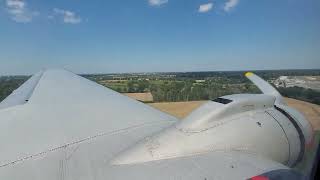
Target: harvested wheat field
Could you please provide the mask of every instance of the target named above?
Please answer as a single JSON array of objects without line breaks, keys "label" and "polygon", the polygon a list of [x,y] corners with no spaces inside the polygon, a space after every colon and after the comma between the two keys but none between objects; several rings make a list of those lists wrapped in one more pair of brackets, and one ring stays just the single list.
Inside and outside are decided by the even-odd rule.
[{"label": "harvested wheat field", "polygon": [[147,93],[123,93],[123,95],[124,95],[137,100],[139,101],[146,102],[153,102],[153,97],[151,93],[149,92]]},{"label": "harvested wheat field", "polygon": [[295,108],[304,114],[307,119],[311,124],[314,130],[320,130],[320,106],[306,102],[294,99],[288,98],[286,98],[286,103],[287,101],[288,105],[294,108]]},{"label": "harvested wheat field", "polygon": [[187,116],[187,115],[207,101],[190,101],[186,102],[172,102],[154,103],[153,103],[148,104],[155,108],[172,115],[176,117],[181,119]]},{"label": "harvested wheat field", "polygon": [[[181,119],[187,116],[187,115],[207,101],[191,101],[187,102],[174,102],[154,103],[150,103],[149,105],[174,116]],[[305,116],[310,122],[314,129],[315,130],[320,130],[320,106],[306,102],[288,98],[285,99],[289,106],[293,107],[302,112]]]}]

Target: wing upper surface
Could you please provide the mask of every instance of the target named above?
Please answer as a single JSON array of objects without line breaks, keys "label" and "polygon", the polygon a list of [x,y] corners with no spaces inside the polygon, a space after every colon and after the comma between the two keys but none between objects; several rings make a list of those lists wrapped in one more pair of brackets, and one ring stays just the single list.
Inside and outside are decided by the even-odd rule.
[{"label": "wing upper surface", "polygon": [[[251,154],[240,152],[230,152],[216,151],[184,157],[127,165],[113,165],[109,164],[109,160],[113,155],[112,151],[105,151],[111,146],[116,147],[120,145],[119,142],[131,136],[136,138],[135,134],[143,129],[137,128],[124,134],[107,136],[92,142],[88,142],[59,149],[59,150],[31,161],[27,161],[24,163],[20,163],[15,166],[10,166],[0,169],[0,179],[9,179],[40,180],[44,179],[51,180],[61,179],[96,180],[102,180],[106,179],[115,180],[122,180],[126,179],[137,180],[170,180],[192,180],[196,179],[205,180],[218,179],[222,180],[229,179],[246,179],[267,172],[278,169],[288,169],[287,167],[279,163]],[[119,141],[109,141],[115,138]],[[112,142],[108,146],[105,142]]]},{"label": "wing upper surface", "polygon": [[[0,110],[0,140],[3,144],[0,150],[0,166],[35,155],[59,147],[99,136],[105,134],[117,132],[136,127],[153,124],[160,127],[171,125],[176,119],[169,115],[120,94],[70,72],[63,70],[47,70],[42,73],[41,76],[33,86],[28,85],[29,89],[32,89],[32,94],[28,99],[28,103],[17,103],[13,106]],[[17,91],[23,93],[23,89]]]}]

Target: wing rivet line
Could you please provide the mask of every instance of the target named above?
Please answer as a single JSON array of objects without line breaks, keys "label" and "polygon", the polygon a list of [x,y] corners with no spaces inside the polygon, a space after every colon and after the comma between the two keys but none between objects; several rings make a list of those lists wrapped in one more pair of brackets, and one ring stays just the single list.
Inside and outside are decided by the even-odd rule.
[{"label": "wing rivet line", "polygon": [[48,153],[54,152],[58,150],[66,148],[70,146],[86,142],[101,137],[109,135],[113,135],[121,132],[130,130],[146,126],[158,123],[163,123],[163,121],[157,121],[159,122],[154,122],[146,123],[129,127],[128,128],[120,129],[115,131],[103,133],[93,136],[88,137],[80,140],[69,143],[66,144],[61,146],[44,151],[39,153],[27,156],[21,158],[4,164],[0,164],[0,168],[2,168],[10,165],[14,165],[20,162],[38,157]]}]

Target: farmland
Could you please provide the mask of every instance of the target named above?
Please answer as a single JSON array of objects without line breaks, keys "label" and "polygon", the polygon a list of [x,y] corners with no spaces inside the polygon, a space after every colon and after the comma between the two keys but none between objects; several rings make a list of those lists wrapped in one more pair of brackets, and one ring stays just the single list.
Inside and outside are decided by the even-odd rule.
[{"label": "farmland", "polygon": [[[243,93],[260,93],[260,90],[248,80],[244,76],[244,71],[233,71],[231,72],[198,72],[149,73],[122,74],[96,75],[82,75],[85,77],[114,90],[121,93],[151,93],[153,102],[173,102],[194,101],[214,99],[223,95]],[[283,87],[279,87],[278,90],[285,96],[317,104],[320,104],[320,91],[301,87],[292,86],[287,88]],[[320,70],[279,70],[277,71],[256,71],[256,73],[271,83],[274,83],[280,76],[298,76],[302,77],[307,76],[320,76]],[[316,80],[314,83],[318,83]]]},{"label": "farmland", "polygon": [[[244,71],[218,71],[214,72],[182,72],[160,73],[133,73],[111,74],[83,74],[82,76],[109,88],[121,93],[139,93],[140,101],[145,102],[173,102],[196,101],[203,101],[217,98],[224,95],[242,93],[260,93],[256,86],[244,77]],[[278,89],[284,96],[310,102],[316,104],[320,104],[320,91],[296,86],[285,87],[279,86]],[[320,76],[320,70],[274,70],[272,71],[253,71],[257,74],[271,83],[277,82],[276,80],[282,76],[297,76],[301,77]],[[14,90],[27,80],[31,76],[4,76],[0,78],[0,101],[2,100]],[[144,97],[142,93],[147,93],[149,97]]]}]

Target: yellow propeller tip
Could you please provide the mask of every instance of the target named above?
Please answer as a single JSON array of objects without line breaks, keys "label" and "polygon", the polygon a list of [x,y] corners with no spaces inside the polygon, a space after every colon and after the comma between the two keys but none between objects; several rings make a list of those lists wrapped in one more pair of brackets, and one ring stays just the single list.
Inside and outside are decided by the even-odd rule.
[{"label": "yellow propeller tip", "polygon": [[246,72],[245,75],[247,77],[249,77],[253,75],[253,73],[251,72]]}]

